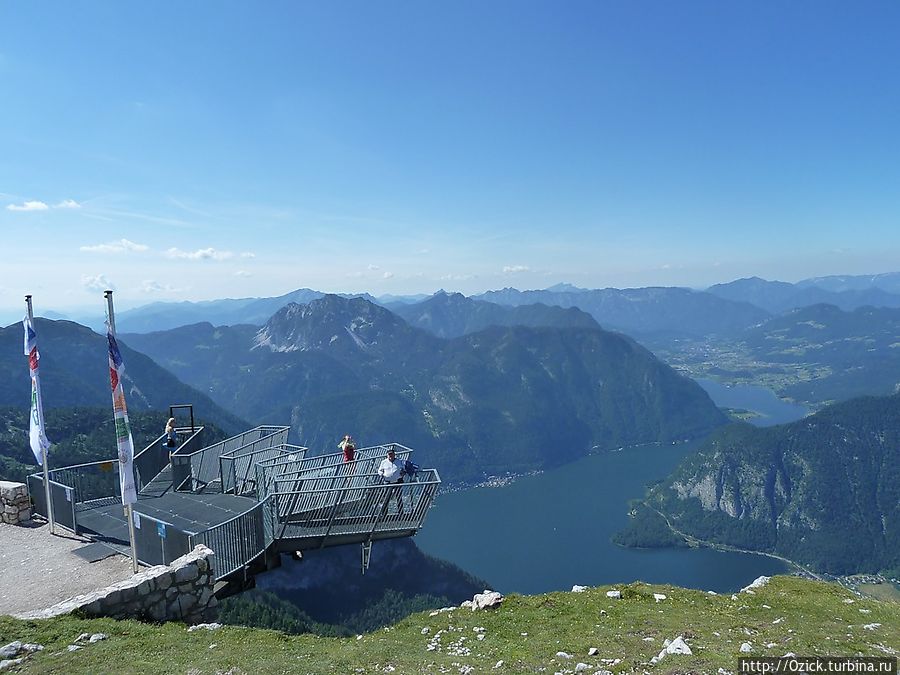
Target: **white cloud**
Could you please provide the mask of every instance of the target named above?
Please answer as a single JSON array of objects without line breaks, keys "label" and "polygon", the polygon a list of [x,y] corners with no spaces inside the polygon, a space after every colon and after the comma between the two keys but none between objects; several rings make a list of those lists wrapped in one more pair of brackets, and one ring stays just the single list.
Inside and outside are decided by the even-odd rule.
[{"label": "white cloud", "polygon": [[660,269],[664,270],[668,270],[672,268],[672,265],[667,263],[665,264],[663,264]]},{"label": "white cloud", "polygon": [[87,275],[81,276],[81,283],[87,290],[99,292],[107,290],[116,290],[115,285],[102,273],[94,276]]},{"label": "white cloud", "polygon": [[372,271],[376,271],[380,270],[380,267],[378,265],[370,264],[367,267],[368,270]]},{"label": "white cloud", "polygon": [[391,272],[384,272],[382,276],[383,279],[390,279],[394,277],[394,274]]},{"label": "white cloud", "polygon": [[144,280],[140,288],[141,292],[150,294],[157,293],[169,293],[180,292],[182,289],[177,288],[167,284],[162,284],[155,280]]},{"label": "white cloud", "polygon": [[55,205],[54,208],[63,209],[81,209],[81,204],[74,200],[70,199],[66,199],[61,202]]},{"label": "white cloud", "polygon": [[242,252],[240,255],[241,258],[250,259],[255,258],[256,254],[252,252]]},{"label": "white cloud", "polygon": [[513,265],[509,266],[504,266],[502,270],[504,274],[513,274],[525,272],[530,271],[530,268],[528,266],[520,265]]},{"label": "white cloud", "polygon": [[246,270],[237,270],[234,274],[235,276],[244,277],[248,277],[252,276],[252,273]]},{"label": "white cloud", "polygon": [[452,274],[448,274],[440,277],[439,280],[442,281],[464,281],[474,279],[478,277],[476,275],[468,274],[457,275]]},{"label": "white cloud", "polygon": [[45,203],[41,201],[25,201],[22,205],[14,204],[9,204],[6,208],[11,211],[41,211],[48,210],[50,207]]},{"label": "white cloud", "polygon": [[166,251],[166,257],[173,259],[198,260],[213,260],[220,261],[234,258],[235,254],[230,251],[220,251],[210,247],[209,248],[201,249],[191,252],[183,251],[177,248],[171,248]]},{"label": "white cloud", "polygon": [[108,253],[140,252],[148,250],[148,245],[139,244],[123,238],[118,241],[95,245],[86,246],[82,246],[78,249],[83,252]]},{"label": "white cloud", "polygon": [[430,253],[430,250],[427,248],[423,248],[416,252],[420,255],[426,255]]}]

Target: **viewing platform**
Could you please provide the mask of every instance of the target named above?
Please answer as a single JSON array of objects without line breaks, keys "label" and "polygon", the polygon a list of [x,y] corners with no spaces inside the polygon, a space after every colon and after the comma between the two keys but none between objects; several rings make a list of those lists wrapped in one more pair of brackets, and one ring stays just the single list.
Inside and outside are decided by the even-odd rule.
[{"label": "viewing platform", "polygon": [[[138,500],[133,506],[136,557],[144,565],[167,564],[202,543],[214,551],[216,580],[244,580],[255,571],[277,564],[277,553],[361,543],[363,570],[367,568],[372,541],[412,536],[420,530],[441,482],[436,469],[422,469],[399,484],[385,484],[376,469],[391,448],[402,463],[414,452],[400,444],[386,444],[357,449],[354,460],[345,463],[343,453],[308,456],[308,448],[287,444],[289,426],[260,426],[212,445],[203,445],[203,426],[178,427],[179,444],[174,448],[166,447],[164,434],[133,457]],[[127,555],[130,547],[127,521],[121,501],[118,460],[113,459],[49,470],[49,489],[55,524]],[[27,477],[35,513],[48,518],[42,472]]]}]

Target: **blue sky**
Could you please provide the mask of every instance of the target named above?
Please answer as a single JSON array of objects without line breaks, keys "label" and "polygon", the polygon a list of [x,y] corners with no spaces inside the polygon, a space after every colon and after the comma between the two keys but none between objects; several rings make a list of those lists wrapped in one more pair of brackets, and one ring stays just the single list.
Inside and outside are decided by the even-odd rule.
[{"label": "blue sky", "polygon": [[702,286],[750,275],[793,281],[816,275],[900,271],[900,4],[894,2],[492,2],[1,3],[0,14],[0,217],[5,253],[0,273],[0,311],[22,308],[22,295],[33,292],[37,309],[102,308],[102,289],[112,286],[120,308],[161,300],[277,295],[297,288],[403,294],[445,289],[472,293],[498,287],[543,288],[564,280],[585,287],[668,285]]}]

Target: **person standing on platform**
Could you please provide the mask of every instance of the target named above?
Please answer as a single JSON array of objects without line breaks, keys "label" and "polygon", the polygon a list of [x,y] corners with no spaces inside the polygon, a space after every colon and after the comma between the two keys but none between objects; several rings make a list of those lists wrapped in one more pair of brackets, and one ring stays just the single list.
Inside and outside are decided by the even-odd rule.
[{"label": "person standing on platform", "polygon": [[356,448],[352,438],[349,434],[344,436],[342,440],[337,446],[342,450],[345,464],[346,463],[354,461]]},{"label": "person standing on platform", "polygon": [[166,446],[170,448],[175,448],[177,445],[177,432],[175,428],[176,421],[175,418],[169,418],[165,428],[166,440]]},{"label": "person standing on platform", "polygon": [[403,462],[397,459],[393,447],[388,450],[386,457],[379,466],[377,472],[384,482],[393,486],[387,490],[382,515],[386,514],[391,498],[395,496],[398,514],[403,514],[402,490],[401,483],[403,482],[404,470]]}]

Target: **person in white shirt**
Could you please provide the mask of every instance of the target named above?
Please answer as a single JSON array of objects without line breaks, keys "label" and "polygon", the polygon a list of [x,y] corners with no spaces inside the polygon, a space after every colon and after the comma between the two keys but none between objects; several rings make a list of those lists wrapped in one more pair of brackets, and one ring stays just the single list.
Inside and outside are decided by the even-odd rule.
[{"label": "person in white shirt", "polygon": [[404,466],[402,462],[396,458],[393,448],[390,448],[387,453],[387,457],[380,463],[377,472],[385,482],[396,486],[388,490],[385,499],[382,515],[386,514],[392,495],[396,500],[398,514],[403,514],[402,489],[399,484],[403,482]]}]

